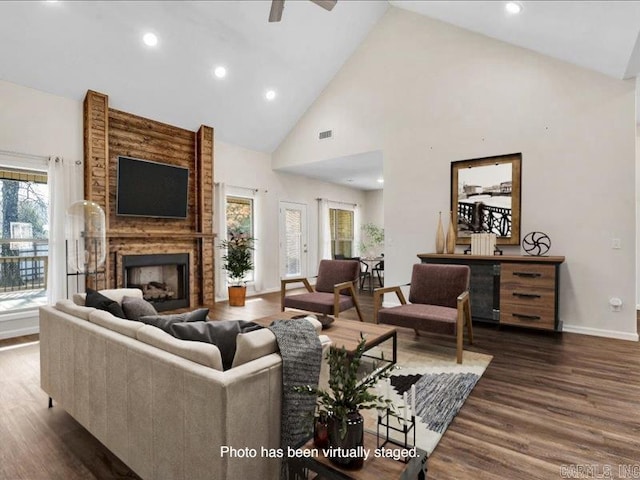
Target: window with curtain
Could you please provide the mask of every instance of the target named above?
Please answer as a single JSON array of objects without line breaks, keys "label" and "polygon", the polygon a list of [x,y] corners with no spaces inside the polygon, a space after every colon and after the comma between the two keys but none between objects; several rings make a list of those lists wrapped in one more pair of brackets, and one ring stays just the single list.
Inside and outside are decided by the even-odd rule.
[{"label": "window with curtain", "polygon": [[331,251],[333,259],[337,255],[342,255],[348,258],[353,256],[354,248],[354,214],[353,210],[329,209],[330,218],[331,238]]},{"label": "window with curtain", "polygon": [[0,208],[2,235],[0,243],[0,312],[35,307],[46,303],[49,220],[48,215],[49,193],[47,185],[47,174],[43,172],[16,169],[0,166]]},{"label": "window with curtain", "polygon": [[[234,196],[226,196],[226,222],[227,238],[230,238],[232,234],[244,234],[255,239],[254,230],[254,202],[253,198]],[[249,282],[254,280],[254,272],[252,269],[243,280]],[[253,261],[255,265],[255,252],[252,252]]]}]

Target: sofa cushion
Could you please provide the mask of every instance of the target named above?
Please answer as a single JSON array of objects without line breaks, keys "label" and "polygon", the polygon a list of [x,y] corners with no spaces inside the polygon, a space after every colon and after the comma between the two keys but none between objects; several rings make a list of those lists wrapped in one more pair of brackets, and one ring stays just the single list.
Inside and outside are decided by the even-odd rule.
[{"label": "sofa cushion", "polygon": [[126,318],[121,306],[118,302],[90,288],[87,288],[85,303],[85,306],[97,308],[97,309],[106,311],[117,317],[124,319]]},{"label": "sofa cushion", "polygon": [[64,299],[60,300],[56,303],[56,308],[59,310],[74,316],[85,320],[89,320],[89,315],[97,309],[90,307],[76,305],[72,300]]},{"label": "sofa cushion", "polygon": [[138,321],[143,316],[157,315],[158,313],[153,304],[141,298],[126,296],[124,296],[122,300],[122,308],[127,319]]},{"label": "sofa cushion", "polygon": [[239,320],[237,321],[218,321],[206,322],[174,323],[170,328],[170,332],[174,337],[185,340],[191,340],[211,343],[217,346],[221,353],[224,370],[231,369],[236,349],[236,338],[239,333],[245,333],[253,330],[262,329],[263,327],[253,322],[243,321]]},{"label": "sofa cushion", "polygon": [[[262,329],[238,334],[236,338],[236,352],[233,359],[232,369],[233,368],[261,357],[278,351],[278,347],[275,336],[269,329]],[[313,316],[308,316],[304,318],[311,323],[319,336],[322,329],[322,324]]]},{"label": "sofa cushion", "polygon": [[132,338],[136,338],[136,332],[145,325],[139,322],[118,318],[108,312],[101,310],[96,310],[90,314],[88,320],[92,323],[99,325],[103,327],[117,332]]},{"label": "sofa cushion", "polygon": [[[99,293],[121,304],[124,296],[127,296],[139,298],[143,298],[142,290],[135,288],[119,288],[117,289],[110,289],[100,290]],[[86,293],[77,293],[73,295],[73,301],[78,305],[83,306],[85,305]]]},{"label": "sofa cushion", "polygon": [[169,334],[157,328],[150,325],[143,325],[137,332],[137,339],[155,347],[197,363],[221,371],[223,370],[221,355],[219,350],[215,345],[201,342],[188,341],[175,338]]},{"label": "sofa cushion", "polygon": [[278,348],[275,336],[269,329],[265,328],[245,333],[241,333],[236,336],[236,351],[233,359],[232,368],[239,366],[266,355],[277,352]]}]

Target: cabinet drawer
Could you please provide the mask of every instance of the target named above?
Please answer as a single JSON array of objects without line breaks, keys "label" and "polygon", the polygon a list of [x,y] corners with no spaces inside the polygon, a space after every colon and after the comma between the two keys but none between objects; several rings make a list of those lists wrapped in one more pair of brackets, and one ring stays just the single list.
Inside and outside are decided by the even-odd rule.
[{"label": "cabinet drawer", "polygon": [[500,281],[501,289],[516,289],[520,287],[535,288],[539,287],[548,289],[555,290],[555,265],[516,263],[502,263],[500,273]]},{"label": "cabinet drawer", "polygon": [[555,322],[555,312],[553,305],[549,306],[535,306],[510,303],[501,301],[500,308],[500,323],[511,325],[526,326],[534,328],[553,330]]},{"label": "cabinet drawer", "polygon": [[555,290],[538,287],[531,288],[527,286],[517,285],[513,286],[500,287],[500,304],[514,304],[528,306],[535,308],[548,309],[552,311],[555,309]]}]

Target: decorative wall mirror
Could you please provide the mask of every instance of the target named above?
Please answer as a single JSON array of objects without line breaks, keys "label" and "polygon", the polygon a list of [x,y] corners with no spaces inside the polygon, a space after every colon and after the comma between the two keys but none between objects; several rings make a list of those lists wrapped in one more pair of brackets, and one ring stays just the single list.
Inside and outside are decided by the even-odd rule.
[{"label": "decorative wall mirror", "polygon": [[470,244],[471,233],[495,233],[497,237],[497,244],[508,245],[520,245],[521,156],[520,152],[506,155],[451,162],[451,206],[453,214],[453,222],[457,227],[457,244]]}]

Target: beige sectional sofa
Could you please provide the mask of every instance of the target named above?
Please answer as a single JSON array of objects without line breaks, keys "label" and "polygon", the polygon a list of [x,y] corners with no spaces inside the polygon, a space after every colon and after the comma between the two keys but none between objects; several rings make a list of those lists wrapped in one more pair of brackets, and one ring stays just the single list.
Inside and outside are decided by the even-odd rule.
[{"label": "beige sectional sofa", "polygon": [[[41,387],[55,402],[55,408],[63,408],[143,479],[216,479],[278,479],[280,464],[278,460],[262,458],[261,448],[279,448],[282,386],[282,362],[272,333],[266,329],[239,335],[233,369],[221,371],[220,353],[214,345],[176,339],[155,327],[117,318],[106,312],[63,300],[52,306],[40,307]],[[255,458],[240,458],[221,454],[221,446],[257,450]],[[140,290],[121,289],[101,292],[120,303],[124,295],[141,296]],[[326,384],[329,369],[323,362],[320,382]],[[326,336],[320,336],[325,354],[330,342]]]}]

